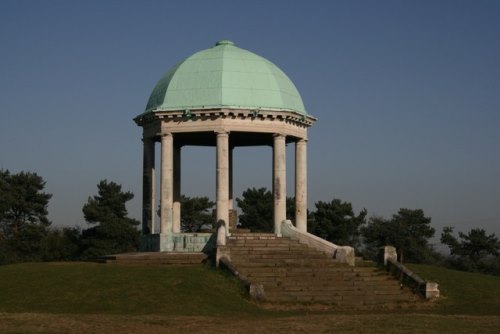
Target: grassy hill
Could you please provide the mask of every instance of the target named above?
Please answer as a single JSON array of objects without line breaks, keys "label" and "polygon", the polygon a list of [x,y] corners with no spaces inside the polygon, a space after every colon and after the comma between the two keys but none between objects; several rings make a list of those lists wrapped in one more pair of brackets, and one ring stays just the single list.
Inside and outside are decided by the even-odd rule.
[{"label": "grassy hill", "polygon": [[244,292],[234,279],[212,268],[201,266],[143,266],[109,265],[90,263],[29,263],[4,266],[0,266],[0,312],[25,312],[127,314],[211,315],[223,314],[262,313],[263,311],[245,299]]},{"label": "grassy hill", "polygon": [[31,263],[4,266],[0,266],[0,333],[212,333],[297,333],[302,332],[381,333],[385,332],[420,333],[450,332],[457,333],[496,333],[500,327],[500,277],[460,272],[431,266],[412,265],[411,269],[426,278],[439,282],[443,297],[431,307],[404,310],[364,312],[334,312],[329,310],[313,309],[302,311],[279,312],[265,309],[247,301],[240,286],[232,277],[212,268],[201,266],[195,267],[108,265],[88,263]]},{"label": "grassy hill", "polygon": [[442,296],[432,311],[444,314],[490,315],[500,315],[500,277],[475,273],[464,272],[426,265],[409,265],[410,268],[422,277],[428,280],[438,282]]}]

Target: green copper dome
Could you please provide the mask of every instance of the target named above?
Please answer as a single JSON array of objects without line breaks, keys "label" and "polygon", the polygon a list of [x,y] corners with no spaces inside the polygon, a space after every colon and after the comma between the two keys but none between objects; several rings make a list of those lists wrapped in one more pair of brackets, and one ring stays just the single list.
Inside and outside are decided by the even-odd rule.
[{"label": "green copper dome", "polygon": [[216,43],[214,47],[200,51],[187,58],[172,68],[157,83],[148,101],[145,112],[167,111],[175,110],[223,108],[266,109],[266,110],[287,111],[307,115],[300,95],[293,83],[278,67],[269,61],[253,53],[235,46],[233,42],[227,40],[223,40]]}]

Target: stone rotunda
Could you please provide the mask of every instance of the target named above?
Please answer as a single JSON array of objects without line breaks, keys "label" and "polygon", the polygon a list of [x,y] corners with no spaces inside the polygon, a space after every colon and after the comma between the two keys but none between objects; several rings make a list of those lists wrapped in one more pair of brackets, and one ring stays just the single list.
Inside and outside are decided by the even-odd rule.
[{"label": "stone rotunda", "polygon": [[[181,197],[181,156],[182,146],[216,146],[216,221],[223,227],[224,238],[231,234],[230,218],[233,208],[232,176],[233,172],[233,150],[237,147],[270,145],[273,152],[274,235],[281,236],[281,226],[286,218],[286,145],[293,142],[295,146],[295,228],[302,232],[307,233],[307,129],[317,120],[306,112],[300,94],[290,79],[273,63],[251,52],[238,47],[228,40],[218,41],[212,48],[197,52],[171,68],[156,84],[147,103],[145,111],[133,120],[143,128],[143,171],[142,242],[144,251],[200,251],[209,240],[211,234],[195,233],[181,233],[180,227]],[[160,222],[155,221],[156,202],[155,177],[155,145],[158,141],[161,145],[160,188]]]},{"label": "stone rotunda", "polygon": [[[400,280],[404,278],[414,290],[429,298],[440,295],[436,283],[422,280],[397,262],[395,248],[385,246],[381,253],[384,265],[399,279],[390,278],[386,272],[360,259],[362,265],[357,266],[353,247],[336,245],[307,232],[307,129],[317,120],[306,112],[299,93],[289,78],[273,63],[253,53],[235,46],[231,41],[223,40],[211,48],[197,52],[171,68],[154,87],[144,112],[133,120],[143,128],[143,210],[141,252],[108,257],[110,261],[132,263],[190,264],[213,260],[217,266],[227,269],[247,288],[250,298],[261,301],[323,303],[342,308],[358,307],[362,309],[386,307],[396,308],[419,301],[409,289],[402,289]],[[233,203],[233,150],[240,146],[272,146],[273,163],[274,233],[249,233],[236,230]],[[182,233],[181,228],[181,148],[189,145],[216,147],[216,233]],[[295,222],[286,219],[286,145],[292,143],[295,148]],[[155,190],[155,145],[158,141],[161,145],[160,170],[160,190]],[[160,195],[160,219],[156,222],[156,192]]]}]

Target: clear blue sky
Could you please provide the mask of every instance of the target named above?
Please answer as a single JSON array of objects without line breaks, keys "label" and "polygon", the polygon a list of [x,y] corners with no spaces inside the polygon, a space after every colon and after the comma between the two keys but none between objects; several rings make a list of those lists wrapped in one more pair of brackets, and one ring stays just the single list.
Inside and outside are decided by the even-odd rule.
[{"label": "clear blue sky", "polygon": [[[389,217],[402,207],[423,209],[439,232],[442,226],[451,225],[462,231],[478,226],[500,236],[500,11],[500,1],[126,1],[17,1],[1,0],[0,5],[0,167],[14,172],[35,171],[47,181],[47,191],[53,194],[49,209],[54,225],[85,225],[81,210],[88,196],[95,194],[98,181],[105,178],[119,183],[137,195],[128,207],[132,216],[140,218],[142,170],[141,130],[131,119],[141,113],[156,82],[175,63],[199,50],[211,47],[219,39],[231,39],[239,46],[269,59],[285,71],[298,87],[307,109],[319,121],[309,130],[309,206],[312,210],[316,201],[337,198],[351,202],[357,211],[366,208],[370,214]],[[183,193],[215,197],[215,165],[213,148],[186,148],[183,157]],[[262,147],[235,151],[235,191],[238,196],[247,187],[271,186],[271,149]],[[289,167],[289,195],[293,195],[292,162]],[[291,146],[288,158],[294,158]]]}]

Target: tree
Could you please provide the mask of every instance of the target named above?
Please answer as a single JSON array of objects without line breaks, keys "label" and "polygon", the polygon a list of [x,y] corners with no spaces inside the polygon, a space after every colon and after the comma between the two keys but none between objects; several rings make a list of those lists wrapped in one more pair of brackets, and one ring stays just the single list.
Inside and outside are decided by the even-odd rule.
[{"label": "tree", "polygon": [[86,221],[90,224],[94,226],[82,232],[83,257],[87,258],[110,254],[134,251],[138,249],[139,241],[139,231],[136,229],[140,221],[127,217],[128,213],[126,207],[126,202],[132,199],[134,195],[130,192],[123,192],[120,185],[103,179],[98,185],[98,195],[89,198],[82,210]]},{"label": "tree", "polygon": [[14,234],[28,224],[46,226],[50,225],[48,218],[48,203],[52,195],[43,192],[45,185],[44,179],[35,173],[27,172],[21,172],[17,174],[12,174],[7,170],[0,170],[0,221],[1,231],[3,236]]},{"label": "tree", "polygon": [[183,195],[181,198],[181,230],[184,232],[200,232],[203,226],[208,224],[212,226],[214,222],[214,219],[210,211],[216,203],[210,201],[208,197],[195,197],[191,198]]},{"label": "tree", "polygon": [[493,234],[487,235],[484,229],[475,228],[470,230],[467,234],[459,232],[460,241],[452,235],[453,231],[453,227],[444,227],[441,236],[441,242],[449,247],[451,255],[463,258],[468,258],[472,263],[476,263],[488,256],[498,256],[500,253],[500,243],[497,237]]},{"label": "tree", "polygon": [[[242,199],[238,198],[236,200],[238,206],[242,212],[239,217],[239,226],[246,229],[250,229],[254,231],[263,232],[274,232],[274,218],[273,214],[274,206],[274,198],[272,192],[263,187],[258,189],[254,188],[249,188],[242,193]],[[295,208],[294,198],[286,197],[286,219],[294,220]]]},{"label": "tree", "polygon": [[398,253],[399,261],[422,262],[427,262],[434,258],[435,254],[428,241],[434,236],[435,230],[430,225],[431,221],[431,217],[425,217],[423,210],[419,209],[414,210],[402,208],[389,220],[379,217],[373,217],[369,219],[369,224],[361,229],[361,233],[364,239],[364,243],[368,254],[376,254],[378,248],[388,245],[396,247]]},{"label": "tree", "polygon": [[316,211],[312,213],[312,220],[309,229],[311,233],[331,242],[340,245],[349,245],[355,247],[359,247],[360,243],[360,227],[366,223],[366,218],[367,212],[364,208],[357,216],[353,211],[351,203],[343,202],[339,199],[334,199],[330,202],[324,202],[320,201],[315,203]]},{"label": "tree", "polygon": [[44,261],[60,261],[77,260],[80,255],[80,244],[81,232],[79,228],[75,227],[64,227],[62,228],[50,228],[44,239],[41,241],[40,259]]},{"label": "tree", "polygon": [[249,188],[242,193],[242,199],[238,198],[236,200],[238,206],[242,212],[239,217],[239,225],[243,228],[261,232],[271,232],[274,230],[273,215],[273,196],[271,192],[265,188]]},{"label": "tree", "polygon": [[41,242],[48,232],[48,228],[50,224],[48,217],[48,203],[52,195],[44,192],[45,184],[43,178],[32,172],[21,172],[16,174],[12,174],[7,170],[0,170],[0,241],[3,255],[0,258],[0,262],[4,263],[11,262],[40,260],[41,254],[40,250]]}]

